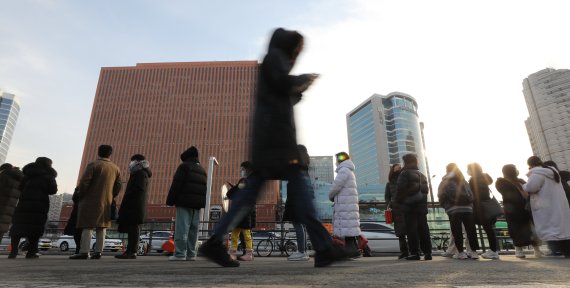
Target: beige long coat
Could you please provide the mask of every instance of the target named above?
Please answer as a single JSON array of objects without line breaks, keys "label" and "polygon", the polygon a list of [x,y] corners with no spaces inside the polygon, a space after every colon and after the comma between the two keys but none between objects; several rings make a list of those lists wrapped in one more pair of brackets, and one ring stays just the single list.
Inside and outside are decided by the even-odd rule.
[{"label": "beige long coat", "polygon": [[121,185],[120,171],[119,167],[112,162],[107,158],[100,158],[93,162],[89,163],[80,181],[79,187],[78,198],[79,198],[77,220],[76,228],[109,228],[111,225],[111,213],[110,211],[112,199],[118,195],[120,191]]}]

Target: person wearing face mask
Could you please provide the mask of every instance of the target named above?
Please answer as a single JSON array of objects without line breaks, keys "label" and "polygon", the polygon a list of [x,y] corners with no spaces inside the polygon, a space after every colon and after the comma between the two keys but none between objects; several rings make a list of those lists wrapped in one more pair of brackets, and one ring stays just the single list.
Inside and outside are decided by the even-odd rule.
[{"label": "person wearing face mask", "polygon": [[385,201],[387,204],[387,209],[392,209],[393,224],[395,233],[399,240],[399,245],[401,254],[398,257],[398,259],[406,258],[409,254],[408,244],[406,239],[406,235],[405,216],[402,210],[400,205],[392,200],[396,198],[397,192],[397,181],[401,171],[401,165],[398,163],[391,166],[388,178],[389,182],[386,184],[385,193]]},{"label": "person wearing face mask", "polygon": [[115,258],[122,259],[136,259],[136,254],[138,246],[140,233],[139,225],[145,221],[149,180],[152,174],[148,162],[143,155],[135,154],[131,158],[128,169],[130,175],[119,211],[118,226],[118,232],[128,234],[128,243],[126,251],[120,255],[116,255]]},{"label": "person wearing face mask", "polygon": [[[255,227],[256,217],[256,210],[255,208],[250,211],[232,231],[231,236],[231,243],[230,256],[232,260],[249,261],[254,261],[253,250],[253,241],[251,231],[251,229]],[[236,195],[239,193],[247,193],[245,189],[248,183],[247,178],[252,172],[252,166],[249,161],[241,162],[240,169],[241,177],[238,182],[238,184],[232,187],[227,193],[227,197],[231,200],[236,199]],[[240,234],[242,234],[245,241],[246,254],[238,257],[236,255]]]}]

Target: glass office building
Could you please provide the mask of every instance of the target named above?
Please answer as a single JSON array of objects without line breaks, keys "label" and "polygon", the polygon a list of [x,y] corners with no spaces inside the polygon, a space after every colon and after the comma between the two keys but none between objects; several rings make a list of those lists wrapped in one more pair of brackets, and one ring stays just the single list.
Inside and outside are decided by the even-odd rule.
[{"label": "glass office building", "polygon": [[379,202],[384,201],[384,192],[385,186],[388,181],[388,175],[391,164],[402,163],[402,156],[411,153],[416,154],[418,158],[420,171],[429,178],[427,167],[421,128],[417,111],[418,105],[414,98],[407,94],[394,91],[386,96],[375,94],[347,114],[347,125],[349,144],[349,152],[356,167],[355,173],[361,202]]},{"label": "glass office building", "polygon": [[0,90],[0,164],[5,163],[10,144],[12,139],[20,109],[20,103],[18,97],[12,94],[6,93]]}]

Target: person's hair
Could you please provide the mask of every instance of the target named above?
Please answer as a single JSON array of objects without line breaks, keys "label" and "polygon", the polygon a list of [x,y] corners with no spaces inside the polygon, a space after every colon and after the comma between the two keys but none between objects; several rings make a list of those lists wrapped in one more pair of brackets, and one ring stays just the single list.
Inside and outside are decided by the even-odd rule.
[{"label": "person's hair", "polygon": [[253,167],[252,163],[248,161],[245,161],[240,164],[240,167],[244,168],[246,171],[250,171],[254,168]]},{"label": "person's hair", "polygon": [[398,175],[400,171],[397,171],[399,172],[394,171],[397,166],[399,166],[401,171],[401,167],[402,168],[400,163],[395,163],[397,164],[393,164],[390,168],[388,178],[389,181],[395,180],[397,179],[393,179]]},{"label": "person's hair", "polygon": [[111,146],[109,145],[100,145],[98,148],[98,156],[102,158],[107,158],[111,156],[113,150]]},{"label": "person's hair", "polygon": [[133,161],[141,161],[145,160],[145,157],[143,155],[139,154],[136,154],[132,156],[130,160]]},{"label": "person's hair", "polygon": [[5,170],[11,169],[14,167],[9,163],[5,163],[0,166],[0,171]]},{"label": "person's hair", "polygon": [[418,160],[416,155],[412,153],[408,154],[407,154],[402,157],[403,163],[404,161],[404,166],[410,165],[413,164],[417,165],[418,164]]},{"label": "person's hair", "polygon": [[516,166],[512,164],[507,164],[506,166],[505,164],[502,168],[503,177],[508,179],[515,180],[517,179],[518,173]]},{"label": "person's hair", "polygon": [[454,178],[458,184],[459,184],[463,185],[465,178],[463,174],[456,163],[449,163],[446,167],[446,172],[448,173],[453,172],[454,174]]},{"label": "person's hair", "polygon": [[36,163],[42,166],[48,168],[46,167],[51,167],[53,162],[52,161],[52,160],[46,157],[39,157],[35,160],[35,164]]},{"label": "person's hair", "polygon": [[339,163],[340,163],[351,158],[350,157],[346,152],[340,152],[336,154],[335,153],[335,158],[338,162]]},{"label": "person's hair", "polygon": [[467,169],[471,174],[472,175],[478,174],[482,174],[483,172],[481,165],[475,162],[468,164]]},{"label": "person's hair", "polygon": [[544,165],[554,167],[555,169],[559,171],[559,169],[557,165],[554,161],[550,160],[549,160],[547,161],[546,161],[543,163]]},{"label": "person's hair", "polygon": [[560,177],[557,169],[554,168],[550,166],[548,166],[544,163],[542,161],[538,156],[532,156],[528,158],[527,163],[531,168],[534,167],[540,167],[549,169],[553,171],[554,177],[555,182],[558,183],[560,182]]}]

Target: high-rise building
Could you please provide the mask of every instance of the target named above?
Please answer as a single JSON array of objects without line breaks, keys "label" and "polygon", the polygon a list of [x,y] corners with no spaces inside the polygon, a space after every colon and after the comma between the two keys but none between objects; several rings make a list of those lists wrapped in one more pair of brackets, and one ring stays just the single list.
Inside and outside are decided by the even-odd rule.
[{"label": "high-rise building", "polygon": [[545,161],[552,160],[557,163],[558,167],[562,170],[566,170],[570,169],[570,70],[547,68],[532,74],[523,80],[523,92],[529,113],[529,117],[525,122],[534,155],[538,156]]},{"label": "high-rise building", "polygon": [[384,192],[388,177],[389,169],[392,164],[402,163],[402,155],[413,153],[417,155],[420,171],[429,177],[427,167],[421,128],[417,111],[418,106],[416,100],[408,94],[398,92],[394,92],[385,96],[374,94],[347,114],[347,126],[350,156],[356,167],[355,172],[361,202],[379,202],[384,201]]},{"label": "high-rise building", "polygon": [[13,136],[16,124],[20,109],[20,103],[18,97],[12,94],[4,92],[0,89],[0,164],[5,163],[10,144]]},{"label": "high-rise building", "polygon": [[[113,146],[112,160],[120,167],[125,186],[129,176],[127,168],[131,156],[136,153],[143,154],[150,163],[153,174],[150,179],[148,201],[150,218],[167,218],[174,217],[174,211],[164,206],[175,170],[181,162],[180,154],[192,145],[198,147],[201,164],[207,169],[210,155],[217,158],[219,165],[214,167],[211,204],[221,204],[221,186],[227,182],[236,183],[240,176],[240,163],[250,158],[251,128],[255,90],[259,65],[257,61],[234,61],[230,62],[206,62],[138,64],[133,67],[105,67],[101,69],[81,164],[80,178],[87,164],[97,158],[97,147],[103,143]],[[272,181],[258,201],[257,211],[258,221],[274,221],[278,194],[278,182]]]}]

